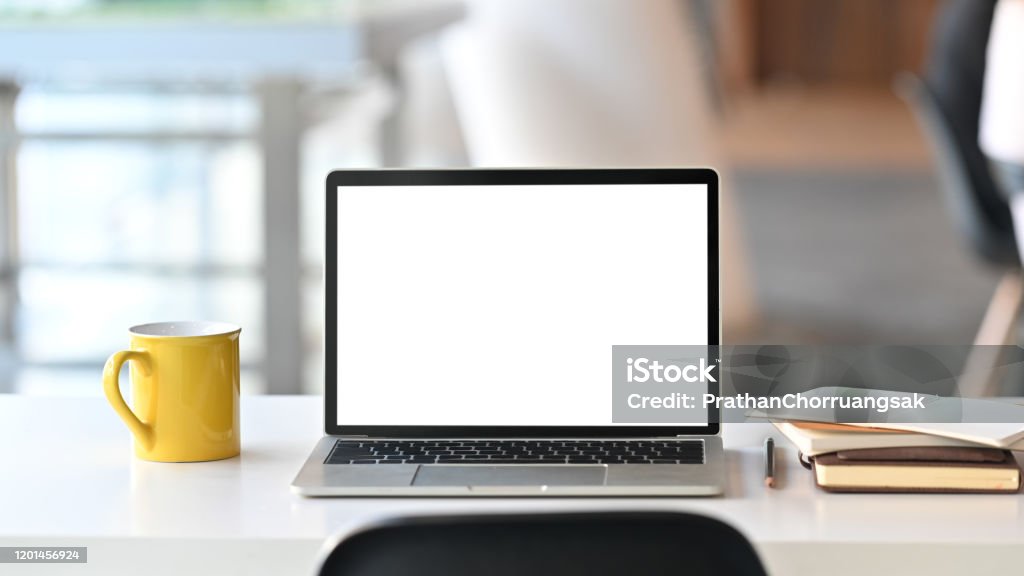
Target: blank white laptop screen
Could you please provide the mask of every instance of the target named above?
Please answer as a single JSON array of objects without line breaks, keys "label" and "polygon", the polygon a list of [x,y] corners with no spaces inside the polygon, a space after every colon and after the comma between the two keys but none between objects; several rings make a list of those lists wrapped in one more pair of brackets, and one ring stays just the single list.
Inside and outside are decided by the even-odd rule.
[{"label": "blank white laptop screen", "polygon": [[612,426],[611,346],[626,344],[708,344],[708,202],[706,185],[390,186],[340,187],[338,203],[337,309],[338,425],[481,426]]}]

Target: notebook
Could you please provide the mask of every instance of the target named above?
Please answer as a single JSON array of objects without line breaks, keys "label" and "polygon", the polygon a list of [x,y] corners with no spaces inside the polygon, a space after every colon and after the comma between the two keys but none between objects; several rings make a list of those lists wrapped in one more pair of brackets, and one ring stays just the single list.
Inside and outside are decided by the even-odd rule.
[{"label": "notebook", "polygon": [[815,480],[819,487],[831,492],[912,492],[935,493],[1015,493],[1020,489],[1021,469],[1010,451],[989,448],[935,447],[912,447],[908,448],[887,448],[843,451],[816,456],[812,461]]}]

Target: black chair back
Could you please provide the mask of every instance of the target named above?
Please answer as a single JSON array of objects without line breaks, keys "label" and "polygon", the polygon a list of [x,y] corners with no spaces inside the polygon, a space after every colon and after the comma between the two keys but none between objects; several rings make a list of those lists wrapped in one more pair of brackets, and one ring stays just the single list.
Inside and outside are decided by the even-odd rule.
[{"label": "black chair back", "polygon": [[764,576],[765,572],[756,553],[746,538],[728,524],[704,516],[680,513],[643,513],[637,512],[480,516],[452,516],[403,519],[358,532],[344,539],[329,553],[318,573],[322,576],[605,576]]},{"label": "black chair back", "polygon": [[1008,204],[998,189],[978,141],[987,45],[996,0],[946,0],[934,25],[931,51],[924,79],[906,75],[898,80],[897,89],[911,105],[928,138],[940,175],[948,206],[956,226],[977,255],[987,262],[1002,267],[1019,267],[1020,263]]}]

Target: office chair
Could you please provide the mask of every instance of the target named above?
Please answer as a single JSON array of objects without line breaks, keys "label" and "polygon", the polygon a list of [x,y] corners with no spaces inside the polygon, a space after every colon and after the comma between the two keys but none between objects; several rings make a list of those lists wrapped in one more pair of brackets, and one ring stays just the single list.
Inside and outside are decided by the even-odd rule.
[{"label": "office chair", "polygon": [[[1017,322],[1024,299],[1024,285],[1021,278],[1021,260],[1017,249],[1009,207],[998,189],[978,141],[987,42],[995,4],[995,0],[952,0],[945,3],[937,19],[929,65],[924,78],[909,74],[901,75],[896,82],[896,90],[909,104],[926,135],[936,162],[947,205],[956,226],[978,258],[1003,272],[974,341],[975,345],[1000,346],[1015,343]],[[961,383],[961,394],[965,396],[993,395],[1000,373],[994,368],[999,365],[998,349],[975,349],[963,372],[981,376]]]},{"label": "office chair", "polygon": [[744,536],[721,521],[699,515],[679,513],[610,512],[592,513],[430,517],[401,519],[358,532],[342,540],[327,556],[319,571],[320,576],[530,576],[611,576],[634,575],[655,576],[762,576],[766,574],[754,549]]}]

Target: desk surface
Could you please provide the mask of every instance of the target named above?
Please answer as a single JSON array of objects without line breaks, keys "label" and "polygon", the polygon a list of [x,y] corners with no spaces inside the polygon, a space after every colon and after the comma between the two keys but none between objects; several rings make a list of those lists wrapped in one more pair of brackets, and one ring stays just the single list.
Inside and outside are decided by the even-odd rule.
[{"label": "desk surface", "polygon": [[[709,499],[307,499],[291,494],[289,484],[323,430],[320,397],[244,397],[242,407],[242,456],[225,461],[193,464],[167,464],[138,461],[132,456],[128,431],[101,398],[55,398],[0,395],[0,545],[88,545],[89,557],[86,573],[117,573],[159,554],[161,559],[150,573],[300,573],[311,569],[325,540],[378,518],[407,513],[622,509],[668,509],[694,511],[725,519],[751,538],[774,574],[815,573],[823,554],[842,554],[846,560],[832,573],[951,573],[1006,568],[1024,560],[1024,495],[830,495],[815,489],[810,474],[798,465],[793,447],[780,441],[778,490],[764,488],[761,444],[771,426],[759,424],[726,425],[724,437],[728,461],[727,496]],[[65,565],[65,569],[82,573],[81,566]]]}]

